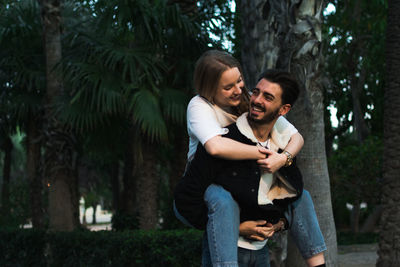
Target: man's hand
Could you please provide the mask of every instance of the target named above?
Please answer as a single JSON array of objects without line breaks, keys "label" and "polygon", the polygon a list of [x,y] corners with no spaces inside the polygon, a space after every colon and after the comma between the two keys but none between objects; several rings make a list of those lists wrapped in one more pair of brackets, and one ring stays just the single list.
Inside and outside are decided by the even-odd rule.
[{"label": "man's hand", "polygon": [[286,164],[287,157],[285,154],[276,152],[271,150],[263,149],[259,148],[259,151],[266,154],[267,159],[261,159],[257,160],[257,162],[262,170],[269,173],[274,173]]},{"label": "man's hand", "polygon": [[271,224],[263,220],[258,220],[260,221],[246,221],[240,224],[239,229],[239,234],[247,238],[256,240],[261,241],[265,240],[265,239],[270,237],[274,234],[275,230],[274,226]]}]

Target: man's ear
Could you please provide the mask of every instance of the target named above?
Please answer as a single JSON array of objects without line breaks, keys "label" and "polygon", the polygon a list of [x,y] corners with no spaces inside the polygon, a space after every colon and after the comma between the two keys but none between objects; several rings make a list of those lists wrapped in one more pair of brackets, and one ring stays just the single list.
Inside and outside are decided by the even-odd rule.
[{"label": "man's ear", "polygon": [[291,107],[291,105],[289,104],[285,104],[280,108],[279,115],[285,115],[290,111]]}]

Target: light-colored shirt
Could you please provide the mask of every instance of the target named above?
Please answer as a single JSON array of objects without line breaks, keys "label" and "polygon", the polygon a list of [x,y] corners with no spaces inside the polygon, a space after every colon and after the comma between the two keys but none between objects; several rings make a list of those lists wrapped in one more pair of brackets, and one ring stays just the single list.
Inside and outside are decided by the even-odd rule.
[{"label": "light-colored shirt", "polygon": [[[197,95],[190,100],[187,109],[187,128],[189,136],[189,145],[188,160],[191,160],[195,153],[199,142],[203,145],[212,138],[218,135],[222,135],[227,133],[227,129],[224,127],[238,120],[238,127],[242,134],[257,144],[258,140],[255,138],[247,120],[247,113],[243,114],[238,118],[215,105],[203,98]],[[276,122],[270,134],[269,149],[276,151],[280,148],[284,150],[292,135],[298,132],[294,126],[281,115]],[[267,194],[272,183],[272,174],[265,173],[260,176],[260,184],[258,196],[258,200],[259,204],[266,204],[272,202],[267,198]],[[258,250],[264,247],[267,241],[253,241],[239,236],[238,245],[240,247],[253,250]]]},{"label": "light-colored shirt", "polygon": [[[289,123],[291,127],[285,127],[284,129],[280,128],[285,124],[278,124],[276,130],[279,134],[279,139],[280,145],[278,145],[272,137],[265,142],[260,144],[264,145],[268,145],[268,148],[273,151],[278,151],[280,147],[280,149],[284,149],[289,141],[291,136],[297,132],[295,127]],[[274,178],[272,173],[265,172],[261,174],[258,193],[258,204],[261,205],[272,204],[272,202],[267,195],[271,187]],[[254,133],[248,122],[247,117],[247,113],[244,113],[238,118],[236,123],[239,130],[242,134],[255,143],[260,143],[254,135]],[[254,250],[258,250],[263,248],[267,242],[267,239],[263,241],[251,240],[245,238],[240,235],[238,241],[238,246],[247,249]]]}]

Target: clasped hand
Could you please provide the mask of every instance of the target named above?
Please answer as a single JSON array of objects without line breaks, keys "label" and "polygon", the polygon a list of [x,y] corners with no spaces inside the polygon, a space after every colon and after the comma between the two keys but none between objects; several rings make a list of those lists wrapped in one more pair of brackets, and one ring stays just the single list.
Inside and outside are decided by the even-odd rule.
[{"label": "clasped hand", "polygon": [[267,149],[263,147],[259,147],[259,151],[267,156],[265,157],[267,158],[256,160],[259,165],[261,170],[265,172],[272,173],[276,172],[278,170],[286,164],[287,156],[281,153],[278,153],[274,151]]},{"label": "clasped hand", "polygon": [[275,224],[268,223],[264,220],[260,220],[256,221],[246,221],[240,224],[239,229],[239,231],[240,235],[250,239],[259,240],[257,241],[262,241],[268,238],[272,237],[275,232],[281,230],[283,226],[281,222],[279,222]]}]

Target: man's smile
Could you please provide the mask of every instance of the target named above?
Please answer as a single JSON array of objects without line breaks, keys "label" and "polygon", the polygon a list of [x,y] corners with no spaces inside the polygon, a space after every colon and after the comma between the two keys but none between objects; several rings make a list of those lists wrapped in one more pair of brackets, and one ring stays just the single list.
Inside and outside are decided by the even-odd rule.
[{"label": "man's smile", "polygon": [[251,103],[251,111],[258,112],[265,112],[266,110],[265,108],[258,104]]}]

